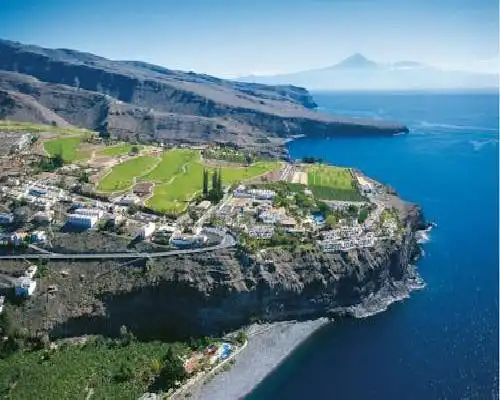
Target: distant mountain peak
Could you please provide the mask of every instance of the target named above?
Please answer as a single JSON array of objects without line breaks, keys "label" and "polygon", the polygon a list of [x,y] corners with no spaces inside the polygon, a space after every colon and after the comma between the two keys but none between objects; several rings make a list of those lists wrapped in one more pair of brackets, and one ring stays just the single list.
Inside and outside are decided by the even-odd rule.
[{"label": "distant mountain peak", "polygon": [[379,66],[377,63],[367,58],[363,55],[359,53],[355,53],[340,62],[333,67],[338,68],[371,68]]}]

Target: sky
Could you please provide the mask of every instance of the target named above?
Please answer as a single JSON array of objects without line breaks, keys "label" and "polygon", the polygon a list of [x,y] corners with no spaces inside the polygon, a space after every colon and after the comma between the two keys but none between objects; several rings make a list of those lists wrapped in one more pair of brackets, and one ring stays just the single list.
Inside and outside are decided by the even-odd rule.
[{"label": "sky", "polygon": [[141,60],[170,68],[206,73],[222,77],[284,73],[330,66],[355,52],[379,62],[412,60],[450,69],[464,69],[486,72],[499,71],[499,19],[498,0],[138,0],[0,0],[0,38],[48,47],[76,49],[119,60]]}]

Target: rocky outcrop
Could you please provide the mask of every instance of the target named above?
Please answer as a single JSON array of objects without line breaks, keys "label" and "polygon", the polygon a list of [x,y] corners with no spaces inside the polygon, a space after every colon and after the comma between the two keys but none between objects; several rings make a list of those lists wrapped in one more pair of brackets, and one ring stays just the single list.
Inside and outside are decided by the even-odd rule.
[{"label": "rocky outcrop", "polygon": [[49,110],[71,124],[104,132],[123,138],[135,136],[153,140],[180,140],[196,142],[204,142],[214,140],[239,144],[243,146],[272,147],[283,144],[285,138],[300,134],[309,135],[337,135],[370,134],[389,135],[408,131],[405,126],[395,123],[328,116],[315,111],[316,105],[311,95],[303,88],[286,85],[268,85],[228,81],[205,75],[171,70],[141,62],[113,61],[87,53],[64,49],[49,49],[0,40],[0,90],[23,94],[26,101],[17,103],[17,109],[23,108],[27,111],[14,113],[12,107],[3,107],[0,112],[4,118],[23,119],[25,114],[41,123],[58,123],[58,118],[52,118],[46,113],[31,115],[30,108],[23,107],[28,103],[39,103],[39,107]]}]

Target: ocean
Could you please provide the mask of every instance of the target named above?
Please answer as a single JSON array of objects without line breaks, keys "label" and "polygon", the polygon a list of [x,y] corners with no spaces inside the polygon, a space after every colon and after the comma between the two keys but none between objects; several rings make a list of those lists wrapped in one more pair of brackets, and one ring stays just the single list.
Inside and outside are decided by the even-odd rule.
[{"label": "ocean", "polygon": [[391,306],[387,311],[368,318],[340,320],[321,329],[302,344],[249,395],[247,399],[427,399],[498,399],[498,353],[499,349],[498,312],[499,259],[498,200],[499,104],[497,95],[485,93],[343,93],[316,93],[315,98],[323,112],[404,122],[410,129],[410,134],[391,137],[300,139],[288,144],[291,157],[316,156],[337,165],[357,167],[370,176],[395,188],[403,199],[420,204],[423,208],[426,219],[438,223],[424,247],[425,254],[418,264],[418,270],[427,284],[425,288],[412,294],[409,299]]}]

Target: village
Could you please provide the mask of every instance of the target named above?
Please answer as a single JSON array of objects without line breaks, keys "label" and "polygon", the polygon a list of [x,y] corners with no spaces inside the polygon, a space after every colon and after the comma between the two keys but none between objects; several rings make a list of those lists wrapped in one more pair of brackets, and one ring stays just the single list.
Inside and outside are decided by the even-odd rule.
[{"label": "village", "polygon": [[[325,252],[345,252],[353,249],[374,247],[378,241],[396,238],[402,229],[396,215],[379,199],[385,192],[383,187],[356,171],[331,166],[280,161],[279,169],[230,185],[221,185],[218,199],[208,198],[208,182],[200,182],[199,189],[207,193],[187,201],[185,211],[174,216],[150,211],[144,200],[132,190],[91,197],[82,193],[79,185],[61,185],[61,178],[66,178],[65,171],[80,167],[74,164],[68,164],[48,173],[3,176],[0,188],[0,251],[3,256],[27,252],[45,254],[55,253],[54,246],[60,237],[70,238],[76,243],[84,240],[89,232],[107,233],[103,240],[112,242],[116,237],[135,243],[150,243],[149,252],[153,253],[159,249],[166,253],[194,249],[211,249],[226,243],[225,236],[229,234],[229,245],[239,244],[253,251],[276,246],[309,246]],[[19,278],[15,293],[30,296],[34,290],[33,276]],[[16,152],[29,151],[29,137],[21,136],[18,142],[11,143]],[[216,154],[229,154],[234,159],[240,156],[236,150],[221,151],[219,146],[208,150]],[[177,150],[171,147],[167,154],[186,150],[186,145]],[[205,149],[187,147],[188,151],[201,152]],[[204,170],[204,180],[209,180],[209,173]],[[67,248],[64,252],[71,253],[73,249]],[[26,287],[30,290],[17,290]]]}]

